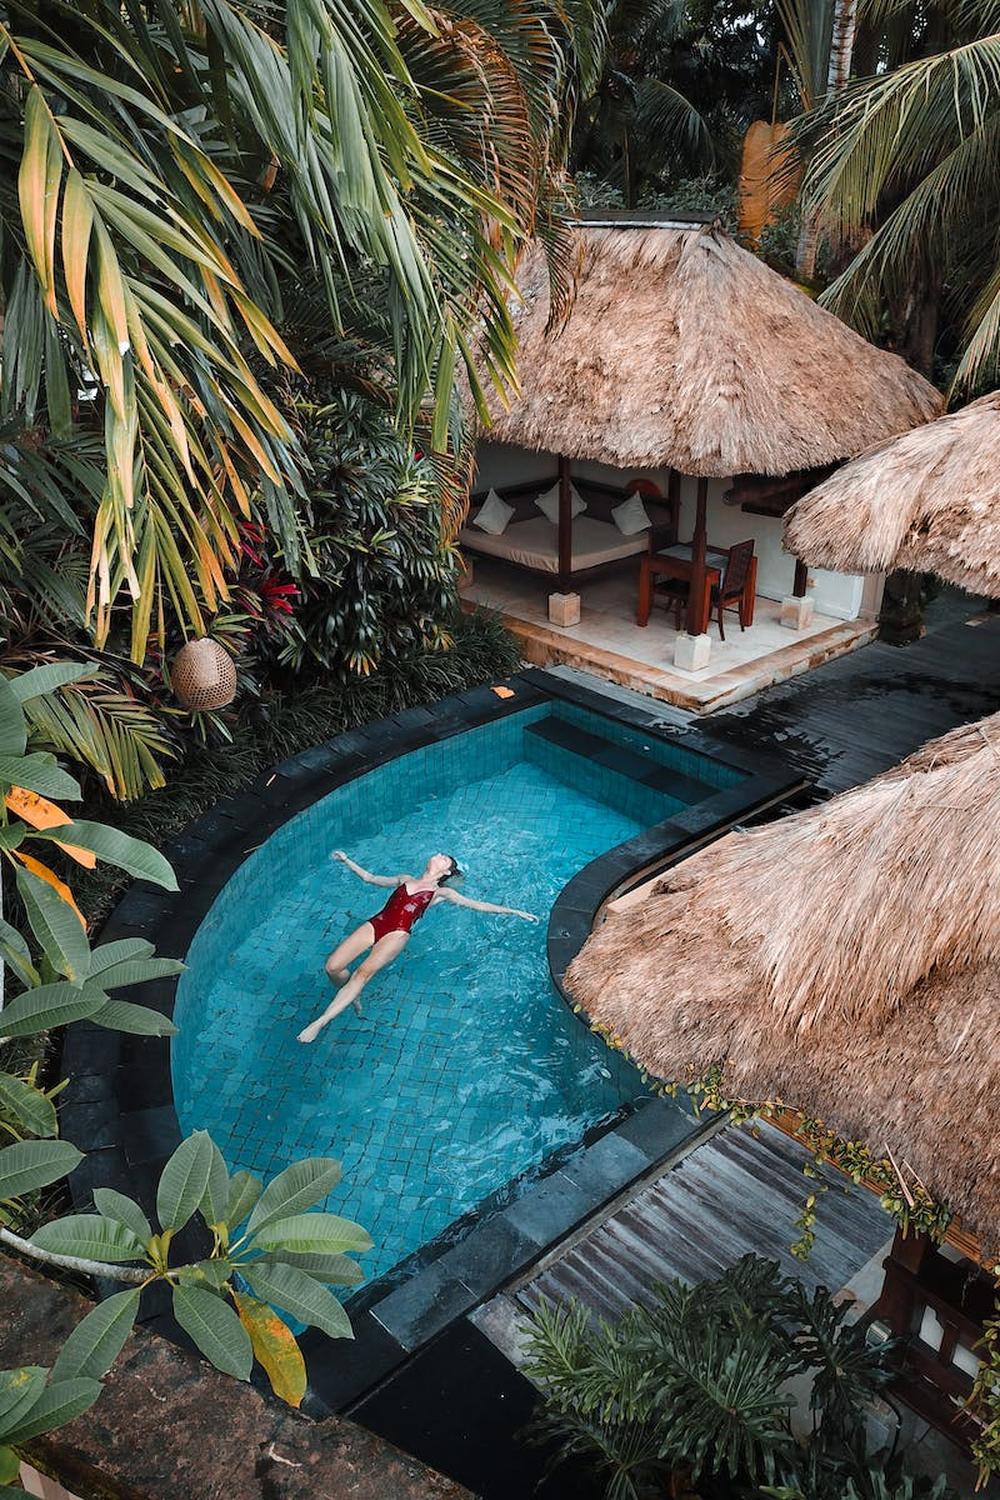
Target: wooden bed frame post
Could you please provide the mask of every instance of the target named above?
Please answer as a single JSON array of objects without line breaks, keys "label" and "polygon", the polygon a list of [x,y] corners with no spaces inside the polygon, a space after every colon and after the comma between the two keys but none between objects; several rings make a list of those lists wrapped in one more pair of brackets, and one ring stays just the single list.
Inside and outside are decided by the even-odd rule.
[{"label": "wooden bed frame post", "polygon": [[692,559],[686,624],[688,636],[704,635],[708,626],[708,612],[705,606],[705,568],[706,556],[708,479],[700,476],[697,487],[697,510],[692,546]]},{"label": "wooden bed frame post", "polygon": [[558,590],[562,593],[570,592],[572,577],[572,517],[570,460],[560,454],[558,461],[559,502],[558,513]]},{"label": "wooden bed frame post", "polygon": [[793,597],[802,598],[806,596],[808,584],[808,566],[796,557],[793,590]]}]

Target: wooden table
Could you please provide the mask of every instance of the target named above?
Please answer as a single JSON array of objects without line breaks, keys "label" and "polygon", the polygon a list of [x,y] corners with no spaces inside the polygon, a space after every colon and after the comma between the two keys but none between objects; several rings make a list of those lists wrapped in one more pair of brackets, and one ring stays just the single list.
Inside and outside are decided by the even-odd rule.
[{"label": "wooden table", "polygon": [[[670,577],[690,581],[693,572],[692,543],[678,543],[657,553],[644,555],[641,560],[637,610],[637,626],[644,627],[648,624],[653,602],[654,577]],[[705,573],[704,592],[700,611],[701,631],[707,630],[710,614],[712,588],[720,585],[729,551],[708,545],[705,554]],[[756,556],[751,562],[740,605],[740,623],[745,628],[753,624],[756,581]]]}]

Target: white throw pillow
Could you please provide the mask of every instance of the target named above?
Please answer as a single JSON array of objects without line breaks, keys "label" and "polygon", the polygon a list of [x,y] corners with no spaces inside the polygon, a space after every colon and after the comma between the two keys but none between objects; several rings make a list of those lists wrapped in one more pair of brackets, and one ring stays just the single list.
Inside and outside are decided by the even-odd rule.
[{"label": "white throw pillow", "polygon": [[476,515],[471,518],[472,524],[490,534],[498,536],[504,532],[514,513],[514,508],[508,504],[491,488],[488,493],[486,499]]},{"label": "white throw pillow", "polygon": [[[538,496],[535,503],[550,522],[554,525],[558,525],[559,514],[560,487],[558,481],[550,490]],[[570,484],[571,516],[576,517],[587,509],[586,503],[579,494],[575,487]]]},{"label": "white throw pillow", "polygon": [[634,493],[612,510],[612,517],[619,530],[624,536],[629,537],[650,528],[652,523],[646,511],[640,494]]}]

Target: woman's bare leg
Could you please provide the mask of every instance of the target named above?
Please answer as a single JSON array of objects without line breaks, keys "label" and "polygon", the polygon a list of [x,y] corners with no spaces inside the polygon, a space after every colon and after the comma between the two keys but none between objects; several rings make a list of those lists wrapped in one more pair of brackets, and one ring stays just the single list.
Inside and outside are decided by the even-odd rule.
[{"label": "woman's bare leg", "polygon": [[325,970],[332,983],[339,985],[344,984],[350,975],[346,966],[374,944],[375,936],[374,929],[370,921],[366,921],[349,934],[330,954],[325,963]]},{"label": "woman's bare leg", "polygon": [[408,939],[408,934],[403,932],[392,932],[376,942],[371,951],[335,996],[324,1012],[298,1034],[298,1041],[305,1043],[313,1042],[323,1028],[348,1006],[356,1001],[367,983],[373,976],[392,962],[402,950]]}]

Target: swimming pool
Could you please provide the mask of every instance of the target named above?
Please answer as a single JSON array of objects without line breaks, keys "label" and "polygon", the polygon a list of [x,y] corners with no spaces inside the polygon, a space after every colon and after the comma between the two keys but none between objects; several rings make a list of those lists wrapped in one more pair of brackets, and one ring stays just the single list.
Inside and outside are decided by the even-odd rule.
[{"label": "swimming pool", "polygon": [[[577,1022],[551,986],[546,958],[546,916],[572,874],[604,851],[741,779],[740,771],[569,703],[550,701],[407,753],[341,786],[278,829],[236,872],[212,906],[191,944],[173,1015],[180,1031],[171,1048],[174,1100],[181,1130],[210,1129],[231,1167],[270,1176],[299,1156],[335,1155],[345,1171],[328,1207],[365,1225],[376,1246],[362,1261],[369,1279],[383,1274],[504,1186],[521,1177],[644,1091],[638,1074]],[[361,1019],[347,1011],[309,1048],[295,1036],[330,996],[322,961],[341,935],[380,907],[385,896],[328,859],[336,847],[378,874],[420,869],[429,852],[453,853],[468,871],[464,894],[535,911],[539,925],[440,906],[423,918],[402,957],[368,986]]]}]

